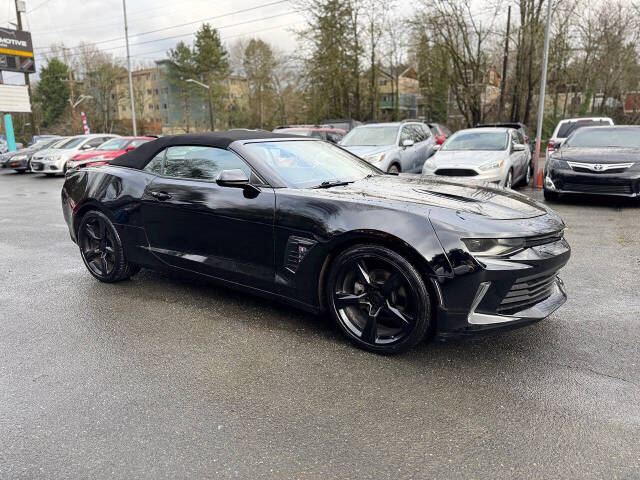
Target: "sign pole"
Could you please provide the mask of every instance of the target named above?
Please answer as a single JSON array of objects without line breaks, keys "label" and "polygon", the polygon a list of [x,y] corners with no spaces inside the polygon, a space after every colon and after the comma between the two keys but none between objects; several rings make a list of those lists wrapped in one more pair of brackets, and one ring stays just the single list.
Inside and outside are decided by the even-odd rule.
[{"label": "sign pole", "polygon": [[15,136],[12,122],[12,118],[11,114],[5,114],[4,116],[5,130],[5,134],[7,138],[8,152],[12,152],[16,150]]},{"label": "sign pole", "polygon": [[131,68],[130,53],[129,46],[128,31],[128,27],[126,9],[126,0],[123,0],[124,23],[125,33],[125,37],[127,60],[127,65],[129,85],[130,95],[130,103],[132,118],[132,124],[133,136],[137,136],[137,131],[135,111],[134,98],[133,86]]},{"label": "sign pole", "polygon": [[[23,30],[22,25],[21,10],[18,4],[18,0],[15,0],[16,13],[17,17],[17,22],[18,30]],[[32,139],[36,132],[35,127],[33,109],[29,115],[30,127],[30,131]],[[29,74],[25,72],[24,75],[24,81],[29,93],[30,98],[31,96],[31,90]]]}]

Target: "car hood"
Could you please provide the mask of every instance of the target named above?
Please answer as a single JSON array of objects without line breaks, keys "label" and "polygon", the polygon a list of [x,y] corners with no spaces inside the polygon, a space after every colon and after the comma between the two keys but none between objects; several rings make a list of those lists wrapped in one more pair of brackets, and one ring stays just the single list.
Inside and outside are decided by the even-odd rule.
[{"label": "car hood", "polygon": [[342,147],[361,158],[367,156],[373,155],[389,151],[395,148],[393,145],[388,145],[386,146],[344,146]]},{"label": "car hood", "polygon": [[624,148],[587,148],[565,147],[560,150],[561,158],[566,161],[573,161],[587,163],[597,163],[601,164],[614,163],[623,163],[640,162],[640,149]]},{"label": "car hood", "polygon": [[316,195],[370,202],[375,201],[404,202],[454,210],[458,212],[467,212],[499,220],[531,218],[547,214],[547,209],[537,202],[512,190],[493,187],[486,184],[475,184],[459,182],[430,176],[408,175],[399,176],[381,175],[338,187],[311,190]]},{"label": "car hood", "polygon": [[45,158],[55,156],[68,157],[66,158],[73,156],[79,151],[75,149],[46,149],[38,152],[34,157],[41,158]]},{"label": "car hood", "polygon": [[444,151],[440,150],[431,159],[434,164],[439,167],[477,167],[485,164],[497,159],[501,159],[505,157],[505,151]]}]

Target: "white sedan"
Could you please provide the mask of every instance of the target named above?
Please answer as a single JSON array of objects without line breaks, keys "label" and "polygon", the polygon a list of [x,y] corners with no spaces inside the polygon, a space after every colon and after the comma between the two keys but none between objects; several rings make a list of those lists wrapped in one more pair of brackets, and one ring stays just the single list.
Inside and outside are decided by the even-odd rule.
[{"label": "white sedan", "polygon": [[108,140],[119,136],[112,134],[90,134],[71,137],[65,142],[56,145],[56,148],[48,149],[40,151],[33,155],[31,163],[31,170],[36,173],[43,173],[47,175],[54,175],[66,172],[68,160],[79,152],[94,149]]},{"label": "white sedan", "polygon": [[434,175],[452,177],[462,177],[476,181],[484,181],[508,188],[521,183],[526,184],[530,182],[532,170],[531,165],[531,155],[518,131],[510,128],[475,128],[459,131],[450,137],[435,154],[425,163],[422,171],[423,175]]}]

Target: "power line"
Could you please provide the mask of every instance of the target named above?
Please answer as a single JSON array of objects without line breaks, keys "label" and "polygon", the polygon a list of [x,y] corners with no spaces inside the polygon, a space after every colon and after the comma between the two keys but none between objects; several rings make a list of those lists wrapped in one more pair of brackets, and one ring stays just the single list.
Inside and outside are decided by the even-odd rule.
[{"label": "power line", "polygon": [[[216,27],[217,30],[239,26],[257,22],[299,13],[306,10],[298,10],[296,11],[292,11],[248,21],[240,22],[233,24]],[[141,45],[179,38],[182,37],[194,35],[194,32],[189,32],[183,34],[175,35],[139,42],[131,43],[130,46],[136,46]],[[124,48],[124,44],[119,46],[103,48],[100,51],[107,51],[116,50]],[[68,57],[72,57],[82,55],[83,52],[69,54]],[[39,53],[39,55],[45,55],[55,52],[51,50],[48,52]],[[84,44],[82,46],[93,46],[96,44]],[[277,27],[269,27],[269,29],[275,28]]]},{"label": "power line", "polygon": [[[181,24],[165,27],[136,34],[132,34],[131,37],[136,37],[150,34],[199,23],[247,12],[287,2],[290,0],[278,0],[276,1],[249,8],[215,16],[188,22]],[[111,38],[112,39],[84,44],[88,46],[108,43],[124,39],[124,37]],[[40,47],[33,50],[40,50],[48,47]],[[45,54],[49,52],[41,52]],[[49,51],[53,51],[50,48]]]}]

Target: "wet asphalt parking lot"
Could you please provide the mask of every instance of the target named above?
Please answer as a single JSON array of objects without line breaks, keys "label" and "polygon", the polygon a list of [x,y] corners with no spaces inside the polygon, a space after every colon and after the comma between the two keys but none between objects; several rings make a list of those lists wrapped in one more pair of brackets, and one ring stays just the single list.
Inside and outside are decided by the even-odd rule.
[{"label": "wet asphalt parking lot", "polygon": [[[113,285],[100,284],[88,274],[68,234],[59,202],[62,179],[0,171],[0,479],[139,478],[344,479],[511,478],[640,479],[640,203],[582,198],[553,205],[569,226],[566,235],[574,251],[562,274],[570,300],[546,321],[498,336],[446,343],[427,343],[402,356],[384,357],[360,351],[346,342],[328,319],[209,284],[144,270],[129,281]],[[526,192],[541,199],[541,191]]]}]

